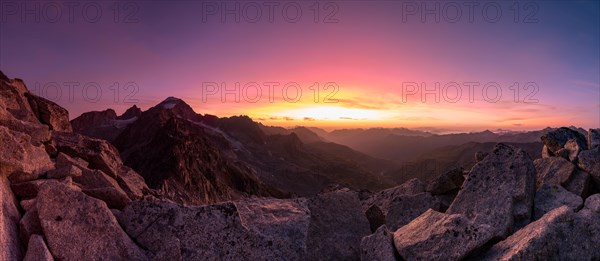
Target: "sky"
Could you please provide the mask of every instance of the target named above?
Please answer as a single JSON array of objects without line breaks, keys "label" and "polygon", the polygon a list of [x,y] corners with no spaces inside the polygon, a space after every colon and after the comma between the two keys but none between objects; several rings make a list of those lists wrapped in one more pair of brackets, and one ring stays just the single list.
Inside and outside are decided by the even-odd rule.
[{"label": "sky", "polygon": [[537,1],[523,2],[501,1],[476,2],[464,1],[267,1],[146,1],[126,2],[104,1],[4,1],[0,4],[0,69],[11,78],[21,78],[34,93],[51,100],[68,109],[72,119],[84,112],[112,108],[120,114],[133,104],[146,110],[170,96],[182,98],[198,113],[221,116],[246,115],[266,125],[291,126],[312,126],[325,128],[396,127],[466,130],[500,129],[527,130],[571,125],[587,128],[600,128],[600,1]]}]

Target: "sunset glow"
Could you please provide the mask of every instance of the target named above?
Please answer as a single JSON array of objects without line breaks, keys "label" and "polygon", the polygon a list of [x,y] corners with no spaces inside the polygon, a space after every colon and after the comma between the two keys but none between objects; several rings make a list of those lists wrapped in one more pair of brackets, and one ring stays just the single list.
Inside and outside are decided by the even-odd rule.
[{"label": "sunset glow", "polygon": [[[135,103],[144,110],[169,96],[177,96],[189,102],[198,113],[222,116],[247,115],[264,124],[292,126],[358,127],[363,126],[417,127],[422,126],[469,129],[538,129],[548,126],[571,125],[596,128],[600,125],[599,32],[598,23],[598,14],[593,2],[574,3],[567,8],[555,2],[542,2],[534,20],[525,21],[523,15],[516,17],[508,2],[502,3],[503,15],[497,22],[490,22],[478,12],[471,23],[464,14],[460,22],[452,23],[445,16],[437,23],[432,15],[423,22],[420,16],[404,16],[402,2],[383,1],[370,3],[358,1],[341,2],[332,22],[314,22],[311,7],[306,4],[302,20],[292,23],[277,15],[272,22],[265,18],[256,23],[234,21],[232,16],[221,19],[219,14],[204,17],[201,3],[178,1],[167,6],[145,1],[136,15],[138,23],[115,24],[108,18],[97,23],[21,23],[18,16],[7,16],[2,28],[1,46],[2,66],[7,73],[25,79],[29,88],[69,109],[72,119],[85,111],[114,108],[119,114]],[[260,101],[221,99],[221,92],[237,88],[235,83],[240,83],[239,95],[246,84],[257,83],[262,89]],[[291,102],[282,96],[282,87],[289,83],[297,83],[303,93],[297,101]],[[82,87],[91,82],[101,89],[100,99],[91,101],[85,97],[96,95],[94,90],[84,93]],[[332,92],[323,87],[334,82],[339,88],[332,97],[337,103],[324,103],[325,96]],[[203,100],[206,82],[224,86]],[[264,84],[277,83],[270,99]],[[56,51],[72,44],[69,55],[59,55]],[[66,85],[72,82],[81,84],[70,94]],[[62,90],[61,96],[56,94],[50,83],[57,83]],[[131,81],[139,87],[136,91],[123,88]],[[320,88],[317,103],[314,99],[314,84]],[[487,83],[496,83],[494,89],[483,89]],[[454,82],[461,86],[462,92],[458,96]],[[472,92],[466,85],[478,83]],[[251,89],[247,95],[257,95]]]}]

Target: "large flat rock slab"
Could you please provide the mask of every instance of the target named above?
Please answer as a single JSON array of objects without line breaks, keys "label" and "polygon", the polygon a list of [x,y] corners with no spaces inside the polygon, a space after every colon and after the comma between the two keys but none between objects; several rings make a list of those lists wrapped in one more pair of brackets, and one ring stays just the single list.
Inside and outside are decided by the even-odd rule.
[{"label": "large flat rock slab", "polygon": [[461,214],[445,214],[433,210],[429,210],[405,226],[397,230],[394,234],[394,243],[397,251],[404,260],[459,260],[465,257],[474,250],[480,247],[493,238],[495,232],[493,228],[487,225],[475,223]]},{"label": "large flat rock slab", "polygon": [[267,242],[270,252],[268,256],[264,256],[265,259],[276,259],[279,257],[286,257],[292,259],[297,258],[302,259],[306,257],[309,223],[310,223],[310,211],[306,199],[289,200],[281,199],[253,199],[236,202],[235,204],[239,212],[241,224],[245,227],[262,242]]},{"label": "large flat rock slab", "polygon": [[231,202],[195,207],[183,207],[169,202],[159,202],[137,201],[130,204],[119,214],[119,221],[129,235],[150,252],[152,259],[161,260],[305,260],[307,255],[306,243],[308,235],[309,212],[305,202],[293,200],[258,199],[233,203]]}]

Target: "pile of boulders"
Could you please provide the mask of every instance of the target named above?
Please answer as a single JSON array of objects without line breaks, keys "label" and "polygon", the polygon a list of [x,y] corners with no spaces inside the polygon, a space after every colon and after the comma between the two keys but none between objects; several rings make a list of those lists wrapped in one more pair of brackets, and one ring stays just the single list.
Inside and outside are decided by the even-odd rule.
[{"label": "pile of boulders", "polygon": [[[407,260],[458,260],[462,259],[509,260],[551,259],[556,260],[596,260],[600,258],[600,194],[596,194],[600,184],[597,178],[600,156],[598,152],[600,140],[599,129],[589,129],[588,139],[578,131],[567,128],[560,128],[545,135],[541,138],[545,145],[542,152],[543,158],[534,161],[521,149],[499,143],[491,153],[476,153],[477,163],[468,174],[458,193],[446,211],[433,202],[429,209],[418,205],[436,201],[423,198],[416,204],[403,203],[403,215],[414,215],[415,211],[421,213],[405,225],[399,227],[393,223],[405,220],[391,213],[389,202],[407,201],[406,194],[435,193],[433,187],[441,187],[439,180],[428,185],[428,192],[414,180],[396,188],[373,195],[365,200],[365,212],[371,223],[372,235],[363,238],[361,257],[365,260],[394,260],[400,258]],[[460,180],[458,174],[451,178],[450,173],[438,179],[447,180],[442,184],[454,184]]]},{"label": "pile of boulders", "polygon": [[122,209],[132,201],[152,196],[142,177],[123,164],[116,149],[106,141],[94,139],[72,133],[67,110],[48,100],[32,95],[21,80],[2,79],[0,83],[0,190],[0,248],[0,260],[50,260],[54,258],[61,260],[85,260],[91,257],[101,257],[105,259],[124,259],[145,260],[146,256],[121,228],[113,214],[115,210]]}]

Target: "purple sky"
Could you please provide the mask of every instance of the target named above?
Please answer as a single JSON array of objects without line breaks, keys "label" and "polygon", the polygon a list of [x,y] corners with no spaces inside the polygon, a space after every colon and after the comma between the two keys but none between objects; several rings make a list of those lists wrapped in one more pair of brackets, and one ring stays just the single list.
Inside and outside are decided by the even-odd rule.
[{"label": "purple sky", "polygon": [[[198,112],[224,116],[246,114],[259,121],[275,125],[311,125],[331,128],[376,126],[435,127],[466,129],[534,129],[549,126],[571,125],[600,128],[600,4],[596,1],[513,2],[509,1],[477,2],[470,19],[469,2],[437,2],[351,1],[329,2],[302,1],[288,2],[133,1],[128,3],[108,1],[3,1],[0,5],[0,69],[10,76],[24,79],[29,88],[67,108],[73,118],[86,111],[113,108],[121,113],[134,102],[144,110],[171,95],[183,98]],[[203,100],[205,82],[217,82],[233,88],[236,82],[261,84],[264,98],[254,103],[247,100],[222,102],[219,94]],[[434,94],[422,96],[418,90],[405,97],[410,82],[422,83],[429,89],[455,82],[463,87],[460,99],[451,103],[443,98],[456,96],[456,92],[441,92],[442,101],[436,102]],[[285,101],[277,87],[272,103],[266,96],[268,92],[263,84],[269,82],[298,83],[304,94],[298,102]],[[482,86],[491,82],[497,83],[503,96],[497,101],[482,96]],[[328,92],[322,89],[327,82],[333,82],[340,88],[334,97],[339,103],[323,103],[323,98]],[[480,82],[471,101],[463,83]],[[320,84],[319,102],[315,102],[310,87],[315,83]],[[434,14],[421,15],[424,7],[439,14],[440,21],[436,23]],[[299,21],[293,22],[296,6],[302,11]],[[269,3],[274,3],[273,22],[269,21]],[[257,5],[263,15],[253,24]],[[235,9],[237,3],[240,7],[227,16],[222,8]],[[495,21],[496,6],[502,12]],[[73,82],[80,84],[72,89],[66,86]],[[70,16],[69,4],[76,3]],[[319,17],[315,23],[315,10],[319,10]],[[520,94],[515,96],[515,82]]]}]

